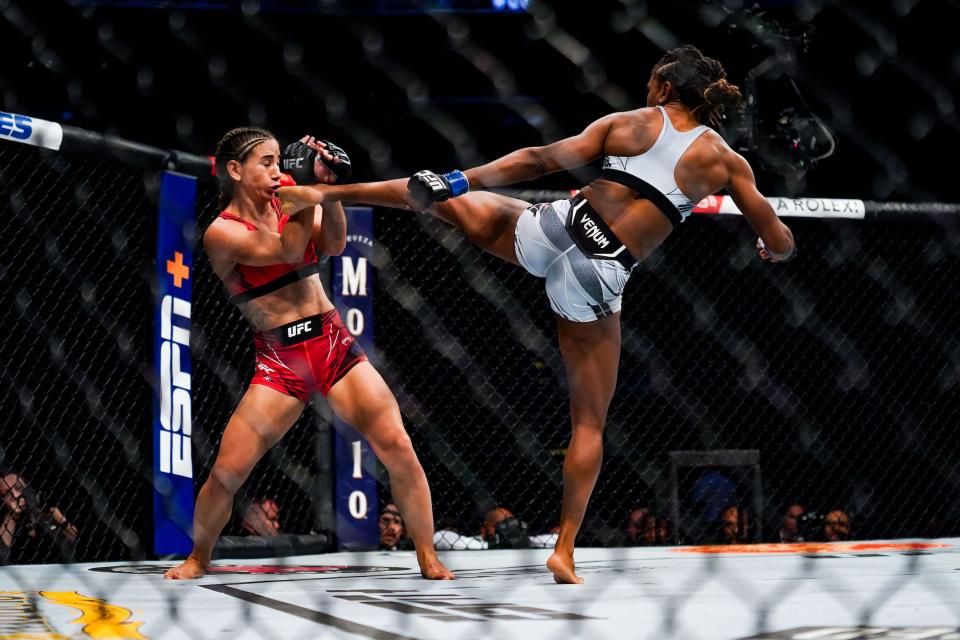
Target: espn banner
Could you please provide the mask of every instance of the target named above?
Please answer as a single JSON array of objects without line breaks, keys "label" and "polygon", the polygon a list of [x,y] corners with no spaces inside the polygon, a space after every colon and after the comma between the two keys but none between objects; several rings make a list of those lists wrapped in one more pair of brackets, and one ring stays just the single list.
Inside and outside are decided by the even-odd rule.
[{"label": "espn banner", "polygon": [[193,518],[194,498],[191,439],[192,425],[192,411],[190,338],[192,249],[194,243],[195,211],[197,186],[195,178],[168,171],[163,174],[160,191],[156,257],[156,279],[154,357],[155,389],[153,431],[154,453],[153,485],[154,501],[154,552],[158,555],[187,555],[192,549],[191,533]]}]

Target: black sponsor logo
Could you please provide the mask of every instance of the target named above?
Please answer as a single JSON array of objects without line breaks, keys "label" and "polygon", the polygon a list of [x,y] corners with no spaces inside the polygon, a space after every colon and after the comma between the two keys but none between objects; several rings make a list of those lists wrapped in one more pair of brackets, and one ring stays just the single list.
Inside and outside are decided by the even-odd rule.
[{"label": "black sponsor logo", "polygon": [[[217,565],[208,567],[206,575],[284,575],[354,573],[376,573],[409,570],[403,567],[327,565]],[[92,567],[90,571],[139,575],[153,575],[162,574],[173,565],[168,566],[139,564],[114,566]]]},{"label": "black sponsor logo", "polygon": [[391,610],[400,613],[420,616],[433,620],[448,622],[469,622],[503,620],[547,621],[552,620],[586,620],[595,618],[579,614],[563,612],[505,602],[485,602],[477,598],[448,592],[444,593],[425,593],[413,590],[367,589],[346,589],[342,590],[326,590],[327,595],[340,599],[365,604]]},{"label": "black sponsor logo", "polygon": [[867,627],[863,626],[849,627],[804,627],[750,636],[740,640],[926,640],[960,640],[960,629],[944,627]]}]

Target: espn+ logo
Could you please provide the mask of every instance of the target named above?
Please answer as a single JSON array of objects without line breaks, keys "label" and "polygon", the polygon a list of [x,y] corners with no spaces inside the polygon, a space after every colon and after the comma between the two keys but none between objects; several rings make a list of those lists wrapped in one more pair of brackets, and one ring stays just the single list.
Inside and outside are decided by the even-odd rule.
[{"label": "espn+ logo", "polygon": [[8,113],[0,111],[0,135],[7,136],[16,140],[25,140],[29,138],[33,132],[33,122],[30,117],[21,115]]},{"label": "espn+ logo", "polygon": [[164,295],[161,304],[160,387],[160,421],[162,429],[159,434],[160,471],[192,479],[191,434],[192,429],[191,374],[182,369],[182,364],[189,359],[189,346],[190,332],[188,328],[178,326],[173,323],[174,316],[190,320],[191,303],[171,295]]}]

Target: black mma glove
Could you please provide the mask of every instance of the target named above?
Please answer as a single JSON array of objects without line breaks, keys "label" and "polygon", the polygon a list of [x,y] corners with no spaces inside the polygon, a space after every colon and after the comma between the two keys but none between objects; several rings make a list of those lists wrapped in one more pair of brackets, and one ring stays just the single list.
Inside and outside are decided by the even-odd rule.
[{"label": "black mma glove", "polygon": [[327,150],[335,158],[331,161],[321,155],[320,157],[323,163],[335,173],[336,177],[336,182],[341,183],[349,179],[352,172],[352,164],[347,154],[343,149],[329,141],[323,140],[318,141],[325,146]]},{"label": "black mma glove", "polygon": [[425,169],[415,174],[408,180],[407,187],[412,199],[417,207],[425,209],[434,203],[443,201],[466,193],[469,189],[469,183],[465,175],[458,169],[445,174],[439,174]]},{"label": "black mma glove", "polygon": [[297,184],[304,185],[314,184],[318,182],[315,172],[314,165],[319,159],[335,174],[337,183],[342,182],[349,178],[352,171],[352,167],[349,157],[343,149],[329,141],[319,141],[334,158],[329,160],[317,151],[301,141],[295,141],[287,146],[284,150],[281,165],[282,170],[290,175]]}]

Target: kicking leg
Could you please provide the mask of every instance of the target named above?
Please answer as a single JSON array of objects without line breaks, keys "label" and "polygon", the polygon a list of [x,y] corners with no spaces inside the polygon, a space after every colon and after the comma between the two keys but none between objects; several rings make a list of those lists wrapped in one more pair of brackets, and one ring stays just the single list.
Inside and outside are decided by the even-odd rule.
[{"label": "kicking leg", "polygon": [[[476,191],[432,205],[427,212],[462,230],[469,240],[482,249],[509,262],[517,264],[514,243],[516,222],[523,210],[529,207],[531,203],[490,192]],[[415,208],[407,192],[405,179],[382,182],[327,186],[309,186],[283,187],[278,192],[283,211],[288,214],[326,202],[345,201],[411,210]]]},{"label": "kicking leg", "polygon": [[430,491],[424,471],[413,449],[411,441],[403,426],[400,412],[394,396],[381,376],[369,362],[360,362],[333,386],[327,396],[330,405],[341,418],[355,427],[369,441],[374,452],[387,469],[390,477],[390,485],[408,532],[415,545],[417,558],[423,577],[430,579],[453,579],[454,575],[439,561],[433,543],[434,528]]},{"label": "kicking leg", "polygon": [[198,496],[195,509],[193,551],[183,563],[167,571],[163,577],[173,579],[197,578],[203,575],[210,562],[213,548],[232,512],[234,496],[263,454],[276,444],[296,421],[305,406],[302,401],[261,385],[255,384],[249,387],[230,419],[224,433],[216,461]]},{"label": "kicking leg", "polygon": [[570,393],[572,435],[563,469],[563,497],[559,533],[554,552],[546,562],[557,583],[583,583],[582,579],[576,575],[573,557],[576,536],[583,521],[587,505],[598,477],[603,455],[603,430],[610,402],[616,385],[621,341],[619,312],[593,322],[577,323],[561,318],[557,318],[559,343],[566,368]]}]

